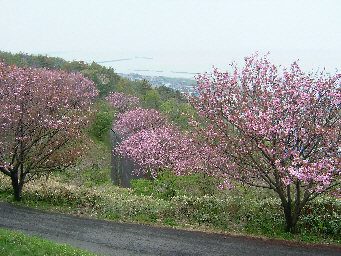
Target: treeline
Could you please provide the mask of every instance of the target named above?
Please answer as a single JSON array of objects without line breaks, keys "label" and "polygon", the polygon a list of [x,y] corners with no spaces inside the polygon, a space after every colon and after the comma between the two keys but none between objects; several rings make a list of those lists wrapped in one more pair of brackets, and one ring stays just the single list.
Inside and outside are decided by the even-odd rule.
[{"label": "treeline", "polygon": [[8,64],[11,64],[22,67],[32,67],[63,70],[72,73],[81,73],[86,77],[92,80],[99,91],[97,102],[96,100],[97,115],[92,135],[98,139],[103,140],[107,137],[114,115],[114,111],[107,103],[104,98],[113,92],[119,92],[135,96],[139,98],[141,106],[148,109],[155,109],[167,115],[170,121],[174,122],[183,129],[188,129],[188,118],[182,113],[191,113],[193,110],[187,102],[183,95],[178,90],[176,91],[163,85],[157,86],[153,88],[151,84],[145,80],[139,80],[131,81],[118,75],[113,68],[103,66],[95,62],[89,64],[82,61],[72,60],[74,61],[67,61],[62,58],[56,57],[52,57],[41,55],[30,55],[22,52],[13,54],[9,52],[0,51],[0,61],[4,61]]}]

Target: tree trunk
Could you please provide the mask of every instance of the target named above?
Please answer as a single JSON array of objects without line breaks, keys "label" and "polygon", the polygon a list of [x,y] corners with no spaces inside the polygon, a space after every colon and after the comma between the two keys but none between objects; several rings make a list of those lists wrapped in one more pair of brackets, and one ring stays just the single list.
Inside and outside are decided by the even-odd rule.
[{"label": "tree trunk", "polygon": [[286,206],[282,206],[284,207],[284,212],[286,223],[286,232],[295,233],[296,231],[296,222],[294,222],[291,209],[291,205],[289,202]]},{"label": "tree trunk", "polygon": [[295,233],[297,232],[296,226],[299,219],[300,214],[303,208],[306,204],[308,200],[308,195],[301,199],[298,196],[296,199],[295,204],[292,202],[289,190],[287,194],[288,198],[286,199],[280,196],[282,203],[283,208],[286,221],[286,232]]},{"label": "tree trunk", "polygon": [[290,190],[290,186],[289,184],[286,188],[286,192],[285,192],[281,189],[276,190],[281,200],[285,218],[286,222],[286,232],[295,233],[296,231],[296,225],[298,217],[298,215],[296,216],[294,216]]},{"label": "tree trunk", "polygon": [[10,176],[12,181],[12,185],[14,193],[14,199],[17,201],[21,201],[22,199],[22,191],[26,175],[26,173],[24,173],[22,169],[21,173],[19,177],[19,170],[13,171],[12,169]]},{"label": "tree trunk", "polygon": [[14,192],[14,199],[17,201],[21,201],[22,197],[22,187],[23,187],[19,181],[18,171],[12,171],[11,174],[12,185]]}]

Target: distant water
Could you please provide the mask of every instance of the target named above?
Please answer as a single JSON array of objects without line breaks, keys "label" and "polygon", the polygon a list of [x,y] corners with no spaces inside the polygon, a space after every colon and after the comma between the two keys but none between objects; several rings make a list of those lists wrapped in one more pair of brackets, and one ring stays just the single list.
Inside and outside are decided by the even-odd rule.
[{"label": "distant water", "polygon": [[[149,76],[157,76],[187,78],[192,78],[199,73],[212,72],[212,65],[224,71],[231,71],[230,63],[235,61],[240,69],[244,64],[244,57],[252,55],[255,51],[248,49],[238,50],[234,49],[230,49],[223,51],[215,50],[211,50],[199,51],[195,50],[191,51],[163,52],[120,52],[120,51],[108,53],[70,52],[57,54],[57,55],[68,60],[76,59],[85,61],[89,63],[93,61],[105,66],[114,68],[116,72],[125,74],[134,73]],[[269,58],[276,66],[288,67],[294,62],[299,60],[298,64],[304,72],[309,72],[323,69],[325,67],[328,72],[335,73],[335,68],[341,69],[340,63],[341,55],[341,51],[321,50],[293,50],[277,49],[270,52]],[[269,51],[259,51],[260,56],[265,54]],[[48,53],[51,56],[55,56],[56,54]]]},{"label": "distant water", "polygon": [[202,68],[200,68],[195,64],[186,64],[182,63],[176,64],[163,63],[163,61],[157,60],[151,57],[140,57],[136,56],[133,58],[129,58],[115,59],[97,62],[97,63],[105,66],[114,68],[117,73],[121,73],[126,74],[134,73],[147,76],[162,76],[166,77],[187,78],[194,78],[197,74],[201,72]]},{"label": "distant water", "polygon": [[[134,73],[150,76],[181,77],[186,78],[192,78],[199,73],[212,72],[214,66],[224,71],[231,71],[231,64],[234,60],[240,68],[244,65],[244,57],[252,55],[255,52],[247,51],[218,52],[212,51],[198,54],[180,54],[172,56],[168,55],[157,56],[137,56],[125,58],[118,58],[108,59],[98,62],[100,64],[113,67],[117,73],[126,73],[124,74]],[[289,67],[293,62],[297,61],[302,70],[306,72],[311,72],[324,69],[328,72],[334,74],[337,67],[340,73],[341,69],[340,62],[341,55],[341,51],[303,51],[293,51],[277,50],[270,53],[269,58],[276,66]],[[260,56],[266,53],[260,52]]]}]

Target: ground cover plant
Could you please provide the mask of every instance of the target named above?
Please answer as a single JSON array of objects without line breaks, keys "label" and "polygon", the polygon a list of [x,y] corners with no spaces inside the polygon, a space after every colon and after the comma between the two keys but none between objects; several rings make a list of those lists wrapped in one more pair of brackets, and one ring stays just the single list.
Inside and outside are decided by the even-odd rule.
[{"label": "ground cover plant", "polygon": [[19,232],[0,229],[0,255],[31,256],[43,256],[47,255],[70,256],[92,256],[99,255],[93,253],[72,247],[65,244],[58,244],[47,240],[32,236],[28,236],[24,234]]}]

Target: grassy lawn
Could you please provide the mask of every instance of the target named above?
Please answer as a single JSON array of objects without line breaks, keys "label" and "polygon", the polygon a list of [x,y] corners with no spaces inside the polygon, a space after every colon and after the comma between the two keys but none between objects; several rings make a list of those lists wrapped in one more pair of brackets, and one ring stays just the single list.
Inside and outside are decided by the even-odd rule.
[{"label": "grassy lawn", "polygon": [[51,241],[35,237],[29,236],[19,232],[0,229],[0,255],[9,256],[59,256],[92,256],[99,255],[63,244],[58,244]]}]

